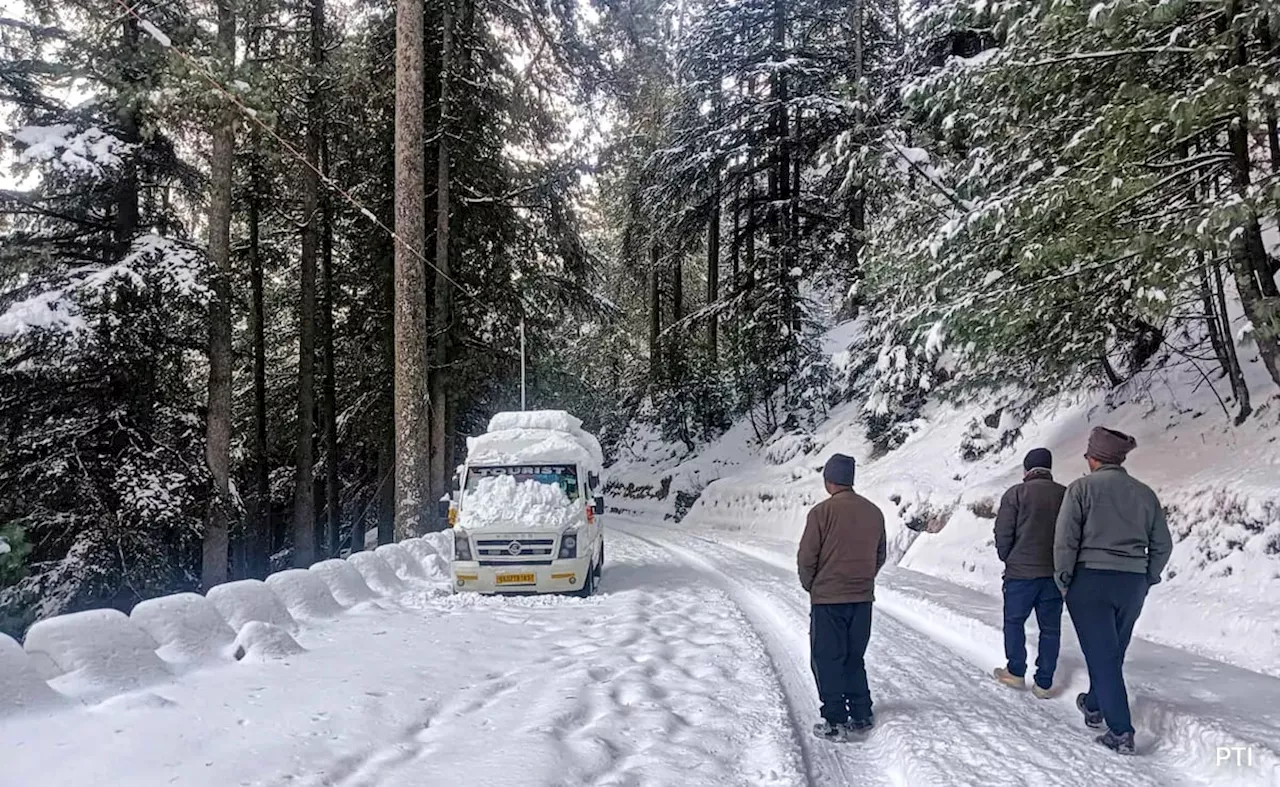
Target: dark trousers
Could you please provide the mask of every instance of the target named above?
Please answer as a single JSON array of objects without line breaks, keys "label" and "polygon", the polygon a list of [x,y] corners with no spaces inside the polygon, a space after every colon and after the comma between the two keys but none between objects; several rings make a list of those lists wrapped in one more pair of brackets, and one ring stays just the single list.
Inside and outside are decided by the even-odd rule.
[{"label": "dark trousers", "polygon": [[1066,594],[1066,602],[1086,661],[1091,687],[1084,704],[1091,712],[1101,711],[1110,730],[1118,734],[1133,732],[1127,693],[1123,675],[1123,663],[1133,630],[1142,609],[1148,588],[1145,574],[1079,567]]},{"label": "dark trousers", "polygon": [[1006,579],[1003,586],[1004,608],[1003,632],[1008,672],[1022,678],[1027,672],[1025,624],[1034,609],[1040,632],[1036,664],[1035,683],[1043,689],[1051,689],[1060,649],[1063,598],[1052,577],[1029,579]]},{"label": "dark trousers", "polygon": [[871,631],[872,602],[812,605],[811,610],[811,662],[821,703],[821,715],[827,721],[834,724],[855,720],[869,720],[872,715],[872,705],[864,659]]}]

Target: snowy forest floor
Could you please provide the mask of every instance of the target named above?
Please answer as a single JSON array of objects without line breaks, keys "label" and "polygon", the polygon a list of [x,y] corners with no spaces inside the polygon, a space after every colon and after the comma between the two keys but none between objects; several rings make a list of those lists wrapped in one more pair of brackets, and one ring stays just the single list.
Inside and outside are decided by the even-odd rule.
[{"label": "snowy forest floor", "polygon": [[[807,733],[817,711],[808,665],[807,600],[795,581],[788,544],[754,538],[746,545],[717,530],[672,526],[655,517],[610,518],[604,589],[595,599],[454,597],[422,582],[393,600],[304,626],[297,639],[308,651],[279,661],[218,666],[90,707],[13,717],[0,724],[0,782],[6,785],[332,785],[374,787],[471,783],[538,785],[1094,785],[1100,772],[1116,785],[1280,784],[1280,680],[1141,641],[1132,649],[1130,671],[1143,757],[1118,758],[1094,744],[1071,703],[1086,681],[1074,640],[1065,641],[1059,698],[1044,702],[998,685],[988,675],[1000,659],[998,616],[988,597],[936,578],[893,567],[884,574],[868,661],[878,725],[866,742],[841,746],[818,742]],[[1252,746],[1252,764],[1218,763],[1218,747]]]}]

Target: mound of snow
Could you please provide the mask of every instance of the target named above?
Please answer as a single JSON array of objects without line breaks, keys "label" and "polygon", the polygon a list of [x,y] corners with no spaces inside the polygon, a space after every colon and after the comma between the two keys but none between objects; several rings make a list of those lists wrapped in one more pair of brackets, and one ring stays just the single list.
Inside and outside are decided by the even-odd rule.
[{"label": "mound of snow", "polygon": [[581,512],[580,505],[569,499],[558,485],[546,484],[531,480],[518,481],[512,476],[501,475],[481,478],[475,492],[468,494],[466,507],[460,513],[458,527],[468,530],[495,528],[506,530],[561,530],[576,521]]},{"label": "mound of snow", "polygon": [[352,555],[347,559],[360,573],[373,591],[385,596],[392,596],[400,594],[407,590],[405,583],[401,580],[394,569],[385,559],[374,552],[365,551]]},{"label": "mound of snow", "polygon": [[24,645],[26,652],[43,654],[64,673],[50,682],[54,688],[74,696],[94,698],[136,689],[171,677],[170,671],[156,653],[157,644],[152,637],[121,612],[113,609],[97,609],[47,618],[34,624],[27,634]]},{"label": "mound of snow", "polygon": [[427,575],[420,561],[416,559],[405,547],[400,544],[394,543],[380,546],[374,552],[389,563],[401,579],[408,580],[425,580]]},{"label": "mound of snow", "polygon": [[25,710],[38,709],[57,705],[64,700],[40,676],[28,655],[16,641],[4,634],[0,634],[0,718]]},{"label": "mound of snow", "polygon": [[130,619],[153,638],[159,645],[157,653],[165,661],[179,664],[196,663],[227,657],[236,632],[231,629],[213,604],[203,596],[193,593],[180,593],[139,602],[131,612]]},{"label": "mound of snow", "polygon": [[373,601],[378,598],[377,594],[370,588],[359,571],[348,560],[330,559],[313,565],[308,569],[324,581],[337,603],[345,607],[351,607],[361,603]]},{"label": "mound of snow", "polygon": [[445,531],[433,532],[425,534],[418,539],[419,542],[427,546],[447,561],[452,558],[453,542],[454,534],[450,529]]},{"label": "mound of snow", "polygon": [[408,539],[397,543],[402,547],[420,564],[427,580],[449,580],[449,563],[452,553],[452,531],[445,531],[441,533],[432,533],[420,538]]},{"label": "mound of snow", "polygon": [[251,620],[242,627],[234,645],[234,656],[238,661],[257,662],[276,660],[299,654],[305,651],[287,631],[278,626],[258,620]]},{"label": "mound of snow", "polygon": [[333,617],[341,613],[342,609],[323,578],[305,569],[290,569],[272,574],[266,580],[266,584],[280,599],[295,619],[325,619]]},{"label": "mound of snow", "polygon": [[603,468],[604,458],[598,440],[592,435],[582,430],[580,420],[564,411],[499,412],[491,420],[486,434],[469,438],[467,460],[469,464],[503,465],[529,463],[577,462],[598,469]]},{"label": "mound of snow", "polygon": [[298,632],[298,624],[282,602],[263,581],[248,579],[214,586],[207,593],[207,597],[233,629],[240,631],[248,622],[257,621],[276,626],[291,634]]}]

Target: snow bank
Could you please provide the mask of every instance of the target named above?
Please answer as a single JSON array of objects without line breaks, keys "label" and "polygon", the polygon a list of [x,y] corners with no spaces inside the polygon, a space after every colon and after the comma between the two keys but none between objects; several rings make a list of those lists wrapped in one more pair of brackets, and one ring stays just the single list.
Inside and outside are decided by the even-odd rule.
[{"label": "snow bank", "polygon": [[43,654],[64,673],[49,682],[55,689],[77,697],[94,698],[135,689],[171,678],[171,673],[156,653],[157,643],[122,612],[112,609],[98,609],[47,618],[34,624],[26,635],[24,647],[28,654]]},{"label": "snow bank", "polygon": [[373,601],[379,597],[368,585],[358,570],[346,560],[332,559],[313,564],[308,570],[314,573],[325,582],[337,603],[345,607],[349,607],[366,602]]},{"label": "snow bank", "polygon": [[0,717],[29,710],[58,706],[64,699],[50,688],[37,671],[29,656],[16,641],[4,634],[0,634]]},{"label": "snow bank", "polygon": [[468,530],[495,528],[507,530],[560,530],[574,523],[580,515],[581,508],[567,497],[558,485],[546,484],[531,480],[517,481],[514,477],[502,475],[483,478],[479,481],[476,491],[466,495],[467,506],[460,512],[458,527]]},{"label": "snow bank", "polygon": [[130,619],[154,639],[159,645],[157,653],[167,663],[190,664],[228,657],[236,634],[227,624],[214,605],[206,598],[194,593],[181,593],[138,602],[130,614]]},{"label": "snow bank", "polygon": [[207,593],[207,597],[233,629],[238,631],[251,621],[265,622],[278,627],[291,634],[298,633],[298,624],[281,601],[263,581],[248,579],[214,586]]},{"label": "snow bank", "polygon": [[306,652],[287,631],[275,625],[260,620],[250,620],[241,629],[234,644],[234,654],[237,661],[259,662],[276,660]]},{"label": "snow bank", "polygon": [[427,579],[447,582],[450,578],[449,573],[449,564],[452,554],[452,530],[442,532],[432,533],[426,536],[398,542],[421,566]]},{"label": "snow bank", "polygon": [[408,550],[400,544],[395,543],[380,546],[375,550],[375,554],[383,558],[387,563],[391,565],[397,575],[404,580],[427,580],[427,575],[422,564],[410,554]]},{"label": "snow bank", "polygon": [[266,584],[280,599],[295,619],[311,620],[332,618],[343,611],[322,577],[305,569],[291,569],[275,573],[267,577]]},{"label": "snow bank", "polygon": [[359,572],[373,591],[385,596],[394,596],[406,591],[407,587],[389,563],[375,552],[360,552],[350,556],[348,560]]}]

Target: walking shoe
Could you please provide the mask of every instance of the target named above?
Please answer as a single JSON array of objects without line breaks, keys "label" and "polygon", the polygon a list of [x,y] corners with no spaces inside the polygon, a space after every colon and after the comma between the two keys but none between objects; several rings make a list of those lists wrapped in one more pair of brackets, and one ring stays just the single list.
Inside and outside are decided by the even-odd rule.
[{"label": "walking shoe", "polygon": [[813,730],[814,735],[818,738],[834,742],[842,742],[847,740],[847,724],[842,723],[838,724],[833,724],[825,720],[814,725]]},{"label": "walking shoe", "polygon": [[1122,755],[1135,755],[1136,752],[1133,732],[1118,734],[1108,729],[1105,734],[1096,738],[1096,742]]},{"label": "walking shoe", "polygon": [[1100,711],[1091,711],[1086,708],[1086,694],[1082,693],[1077,696],[1076,705],[1083,715],[1086,726],[1092,729],[1102,729],[1105,723],[1103,715]]},{"label": "walking shoe", "polygon": [[869,732],[874,726],[874,717],[870,716],[862,719],[854,719],[847,725],[849,730],[853,734],[864,734]]},{"label": "walking shoe", "polygon": [[994,669],[993,674],[996,680],[1001,683],[1012,688],[1021,689],[1026,688],[1025,677],[1016,676],[1009,672],[1006,668],[999,667]]},{"label": "walking shoe", "polygon": [[1034,696],[1039,699],[1045,700],[1050,699],[1056,695],[1051,686],[1048,688],[1042,688],[1037,684],[1033,684],[1031,690]]}]

